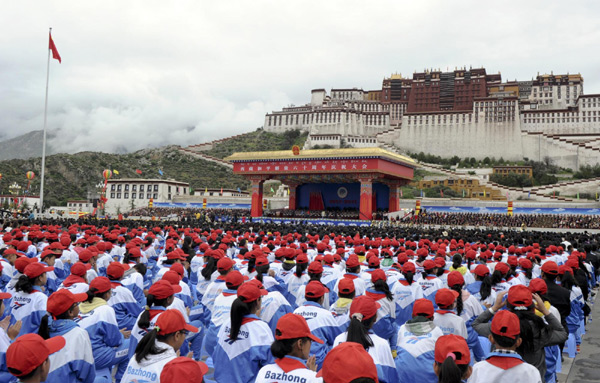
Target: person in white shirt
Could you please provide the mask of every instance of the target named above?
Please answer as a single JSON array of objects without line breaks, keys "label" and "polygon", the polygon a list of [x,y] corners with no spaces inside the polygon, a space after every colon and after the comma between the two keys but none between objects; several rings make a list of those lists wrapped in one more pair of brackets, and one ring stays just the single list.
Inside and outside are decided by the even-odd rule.
[{"label": "person in white shirt", "polygon": [[439,309],[435,311],[433,323],[443,331],[444,335],[452,334],[461,336],[466,339],[468,338],[467,330],[464,319],[455,314],[456,304],[456,300],[459,295],[456,291],[444,288],[437,291],[435,298],[435,301]]}]

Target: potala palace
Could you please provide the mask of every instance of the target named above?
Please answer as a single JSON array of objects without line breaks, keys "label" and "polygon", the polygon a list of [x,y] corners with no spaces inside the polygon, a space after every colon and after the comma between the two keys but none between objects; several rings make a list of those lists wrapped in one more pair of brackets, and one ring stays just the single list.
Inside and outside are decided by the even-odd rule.
[{"label": "potala palace", "polygon": [[584,95],[583,78],[580,74],[540,75],[529,81],[502,81],[501,74],[488,74],[485,69],[462,68],[449,72],[432,70],[416,73],[410,79],[397,74],[383,80],[381,89],[367,91],[360,89],[316,89],[312,90],[310,103],[302,106],[291,106],[265,115],[264,130],[275,132],[297,129],[310,133],[304,148],[310,148],[319,145],[363,147],[382,146],[405,152],[421,152],[448,157],[503,158],[507,160],[520,160],[524,158],[541,161],[548,157],[558,166],[577,170],[580,166],[600,164],[600,94]]}]

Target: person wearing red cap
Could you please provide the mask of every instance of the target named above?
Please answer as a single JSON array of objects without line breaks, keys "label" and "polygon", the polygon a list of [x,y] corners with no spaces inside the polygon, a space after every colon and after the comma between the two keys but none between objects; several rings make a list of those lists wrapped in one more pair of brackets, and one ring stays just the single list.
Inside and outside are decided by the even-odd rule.
[{"label": "person wearing red cap", "polygon": [[166,364],[177,357],[177,353],[185,342],[189,332],[198,333],[198,328],[187,324],[185,318],[178,310],[170,309],[163,312],[157,320],[154,327],[141,339],[136,347],[134,356],[130,359],[122,379],[120,383],[136,383],[142,381],[149,383],[157,383],[161,381],[161,372]]},{"label": "person wearing red cap", "polygon": [[[398,354],[395,360],[396,365],[399,376],[399,381],[404,382],[432,382],[436,380],[436,376],[433,369],[435,341],[444,334],[433,322],[434,312],[433,303],[427,299],[421,298],[414,302],[412,314],[412,318],[400,327],[398,334]],[[409,369],[405,366],[411,366]]]},{"label": "person wearing red cap", "polygon": [[423,298],[423,289],[416,281],[415,276],[416,268],[414,263],[406,261],[401,269],[401,273],[397,282],[393,285],[392,289],[395,305],[395,317],[396,323],[399,327],[412,318],[413,305],[416,300]]},{"label": "person wearing red cap", "polygon": [[18,337],[30,333],[36,333],[41,322],[41,318],[46,314],[46,307],[47,297],[42,291],[47,279],[46,273],[53,270],[53,267],[49,267],[37,262],[33,262],[28,264],[24,269],[23,275],[20,276],[15,286],[15,292],[10,307],[11,325],[18,321],[23,322]]},{"label": "person wearing red cap", "polygon": [[225,279],[227,274],[234,270],[235,263],[232,259],[226,257],[220,258],[217,263],[217,269],[219,276],[207,286],[205,291],[200,301],[204,311],[206,318],[210,318],[213,307],[214,301],[225,288]]},{"label": "person wearing red cap", "polygon": [[568,264],[559,267],[559,276],[561,273],[561,268],[565,268],[561,276],[561,287],[562,287],[570,291],[570,296],[571,310],[569,315],[566,319],[567,329],[570,337],[575,337],[577,352],[580,352],[581,337],[580,332],[580,328],[585,321],[584,308],[586,305],[582,291],[573,275],[573,270],[569,267]]},{"label": "person wearing red cap", "polygon": [[[274,334],[277,323],[280,317],[288,313],[293,312],[293,308],[283,294],[273,288],[272,291],[267,290],[267,295],[263,296],[261,307],[260,318],[267,323],[273,332]],[[260,289],[266,289],[264,285],[256,278],[248,281],[257,285]]]},{"label": "person wearing red cap", "polygon": [[307,271],[309,264],[308,259],[306,254],[302,253],[296,257],[296,265],[295,272],[284,277],[283,280],[287,286],[287,291],[286,298],[290,303],[293,307],[297,307],[298,292],[302,286],[308,283],[310,279],[309,274],[308,276]]},{"label": "person wearing red cap", "polygon": [[48,299],[47,306],[48,315],[43,316],[38,334],[45,339],[60,336],[64,337],[66,344],[65,348],[50,356],[51,365],[47,382],[83,382],[90,383],[94,381],[96,375],[94,364],[94,358],[90,339],[87,331],[79,327],[74,320],[79,314],[79,303],[85,301],[88,297],[86,293],[73,294],[68,289],[62,289],[52,294]]},{"label": "person wearing red cap", "polygon": [[342,331],[346,331],[350,320],[349,311],[351,303],[355,296],[355,286],[353,280],[346,278],[341,278],[338,285],[339,292],[337,301],[330,307],[330,309],[338,325]]},{"label": "person wearing red cap", "polygon": [[254,382],[259,370],[264,366],[273,362],[273,358],[270,352],[270,345],[274,342],[273,333],[266,323],[256,315],[260,313],[262,297],[267,294],[266,290],[261,290],[255,283],[245,283],[237,289],[237,296],[232,305],[230,315],[230,321],[222,325],[217,336],[217,345],[212,355],[215,370],[214,377],[217,382],[236,382],[245,383]]},{"label": "person wearing red cap", "polygon": [[305,301],[303,305],[294,310],[294,313],[300,315],[306,319],[312,332],[321,339],[325,340],[325,344],[312,343],[311,354],[316,356],[317,364],[321,368],[325,356],[333,344],[334,340],[341,332],[331,312],[323,307],[325,296],[328,290],[320,281],[309,281],[305,288]]},{"label": "person wearing red cap", "polygon": [[512,275],[511,270],[509,265],[503,262],[499,262],[494,265],[493,270],[491,277],[492,288],[497,294],[507,290],[511,287],[511,283],[507,283],[507,278]]},{"label": "person wearing red cap", "polygon": [[489,338],[495,349],[484,361],[479,362],[474,365],[472,373],[469,379],[469,383],[496,383],[515,382],[542,383],[542,379],[538,370],[533,366],[525,362],[522,358],[516,351],[522,342],[519,317],[507,310],[502,310],[494,316],[491,325],[491,334]]},{"label": "person wearing red cap", "polygon": [[[20,330],[22,322],[18,321],[10,327],[11,316],[6,316],[0,323],[0,360],[5,360],[5,353],[10,344],[17,336]],[[0,381],[9,381],[12,379],[12,375],[7,371],[5,363],[1,363],[0,366]],[[9,293],[0,292],[0,313],[4,313],[5,307],[4,300],[12,297],[13,296]]]},{"label": "person wearing red cap", "polygon": [[390,290],[387,281],[387,276],[382,269],[376,269],[371,274],[371,285],[367,290],[365,295],[373,299],[380,305],[377,317],[372,329],[375,334],[388,341],[395,357],[396,350],[398,327],[395,321],[396,315],[396,309],[393,295]]},{"label": "person wearing red cap", "polygon": [[317,374],[318,377],[323,377],[323,382],[328,383],[346,383],[350,382],[373,383],[378,383],[378,373],[377,368],[371,356],[360,344],[352,342],[344,342],[335,347],[329,352],[324,361],[323,367]]},{"label": "person wearing red cap", "polygon": [[203,377],[206,375],[209,369],[207,365],[203,362],[198,362],[186,357],[179,357],[172,360],[165,365],[160,376],[160,381],[165,382],[175,382],[198,383],[203,383],[204,381]]},{"label": "person wearing red cap", "polygon": [[[322,284],[321,279],[323,272],[323,264],[319,261],[314,261],[309,264],[308,271],[309,280],[303,285],[295,292],[296,296],[295,306],[293,307],[298,307],[303,305],[305,301],[305,291],[307,283],[311,281],[317,281]],[[330,293],[329,289],[324,296],[323,307],[328,310],[330,306],[331,302],[331,298],[335,299]]]},{"label": "person wearing red cap", "polygon": [[529,286],[530,281],[534,278],[533,275],[533,265],[530,260],[525,258],[518,259],[517,277],[520,281],[520,282],[526,286]]},{"label": "person wearing red cap", "polygon": [[[355,296],[360,296],[365,294],[366,290],[366,285],[365,280],[360,277],[361,267],[357,254],[351,254],[348,258],[346,262],[346,272],[341,278],[347,278],[353,280],[355,287]],[[335,295],[339,293],[339,279],[334,288]]]},{"label": "person wearing red cap", "polygon": [[558,265],[553,261],[546,261],[541,268],[541,276],[547,285],[547,296],[551,304],[558,309],[561,316],[561,322],[566,331],[568,330],[566,319],[570,314],[571,310],[571,292],[563,287],[557,284],[556,281],[558,277]]},{"label": "person wearing red cap", "polygon": [[289,313],[280,318],[277,324],[275,332],[275,340],[271,346],[271,352],[275,358],[275,363],[265,366],[259,371],[256,379],[256,383],[275,383],[283,381],[292,381],[316,383],[321,379],[316,379],[316,360],[315,356],[309,356],[312,342],[323,343],[323,341],[312,334],[306,321],[302,316]]},{"label": "person wearing red cap", "polygon": [[105,277],[97,277],[90,284],[87,293],[87,300],[79,304],[80,313],[76,320],[80,327],[87,331],[91,339],[97,378],[103,377],[110,380],[112,368],[118,364],[118,370],[116,375],[117,381],[121,378],[128,361],[127,354],[129,346],[129,339],[130,332],[123,329],[119,329],[114,309],[107,303],[112,293],[112,285],[109,279]]},{"label": "person wearing red cap", "polygon": [[146,306],[139,316],[131,332],[129,351],[129,358],[131,358],[139,341],[146,334],[155,326],[156,321],[165,310],[172,305],[175,299],[175,293],[182,291],[180,286],[171,284],[168,280],[161,279],[153,284],[148,291]]},{"label": "person wearing red cap", "polygon": [[497,296],[496,292],[492,289],[492,285],[489,268],[483,264],[479,264],[474,268],[472,272],[476,281],[467,285],[466,290],[470,293],[485,307],[491,307],[495,302]]},{"label": "person wearing red cap", "polygon": [[[506,305],[508,310],[516,314],[520,322],[521,336],[523,340],[517,351],[524,361],[533,365],[539,370],[542,377],[546,375],[546,358],[545,347],[563,343],[568,337],[567,333],[557,318],[548,310],[540,296],[532,293],[525,285],[517,285],[510,288],[508,292],[499,294],[493,307],[483,312],[472,324],[474,329],[478,332],[480,336],[487,337],[491,334],[491,326],[489,322],[493,315]],[[543,319],[535,314],[535,308],[542,313]],[[507,300],[503,301],[506,294]]]},{"label": "person wearing red cap", "polygon": [[459,297],[459,293],[454,290],[443,288],[438,290],[435,297],[435,301],[438,308],[434,315],[434,324],[444,331],[444,335],[453,334],[461,336],[467,340],[468,335],[464,319],[456,314],[457,298]]},{"label": "person wearing red cap", "polygon": [[470,377],[472,372],[472,367],[469,365],[470,361],[470,351],[465,339],[463,337],[451,334],[442,336],[436,341],[434,356],[435,357],[434,370],[440,383],[462,383]]},{"label": "person wearing red cap", "polygon": [[17,339],[8,348],[6,354],[6,365],[10,373],[16,377],[23,383],[36,383],[46,381],[51,367],[51,363],[49,359],[50,355],[62,349],[65,345],[65,339],[59,336],[46,340],[36,334],[27,334]]},{"label": "person wearing red cap", "polygon": [[[337,336],[334,341],[334,347],[343,342],[355,342],[361,344],[373,359],[378,371],[378,377],[380,382],[397,382],[398,378],[389,342],[377,335],[372,329],[377,320],[379,306],[381,305],[367,295],[356,297],[352,302],[349,313],[350,321],[347,331]],[[394,343],[394,350],[396,345]]]},{"label": "person wearing red cap", "polygon": [[112,293],[108,303],[115,311],[116,317],[119,328],[124,328],[129,331],[131,331],[142,309],[130,290],[123,286],[122,282],[125,271],[129,269],[128,265],[117,262],[111,262],[106,269],[106,274],[112,285]]},{"label": "person wearing red cap", "polygon": [[70,290],[74,294],[87,292],[89,286],[85,278],[87,273],[88,267],[91,267],[91,265],[87,265],[80,262],[77,262],[71,266],[70,274],[62,283],[59,287],[59,289],[66,289]]},{"label": "person wearing red cap", "polygon": [[439,289],[443,288],[444,284],[436,275],[437,266],[434,261],[430,260],[425,260],[422,265],[423,269],[422,277],[417,281],[421,287],[423,291],[423,297],[432,301],[432,303],[435,303],[435,294]]}]

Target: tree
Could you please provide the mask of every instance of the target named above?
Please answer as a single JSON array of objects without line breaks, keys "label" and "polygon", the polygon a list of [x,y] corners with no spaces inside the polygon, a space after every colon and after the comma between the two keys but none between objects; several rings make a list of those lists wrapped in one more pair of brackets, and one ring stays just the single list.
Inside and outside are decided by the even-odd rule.
[{"label": "tree", "polygon": [[2,208],[5,210],[9,210],[10,208],[10,204],[8,199],[5,199],[3,203]]},{"label": "tree", "polygon": [[492,162],[491,161],[489,157],[485,157],[483,160],[483,164],[488,165]]},{"label": "tree", "polygon": [[130,202],[130,206],[131,210],[129,211],[134,211],[136,207],[135,204],[135,200],[133,199],[132,198]]}]

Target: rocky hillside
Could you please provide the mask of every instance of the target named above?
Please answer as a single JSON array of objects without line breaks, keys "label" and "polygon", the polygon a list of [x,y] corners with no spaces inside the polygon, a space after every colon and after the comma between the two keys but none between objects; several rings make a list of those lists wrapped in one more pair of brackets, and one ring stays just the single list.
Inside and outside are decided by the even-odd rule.
[{"label": "rocky hillside", "polygon": [[[0,160],[17,159],[25,159],[35,157],[41,157],[43,136],[43,130],[38,130],[27,133],[11,139],[0,142]],[[47,155],[55,153],[54,149],[49,144],[47,147]],[[53,132],[48,132],[47,137],[49,140],[52,136]]]}]

